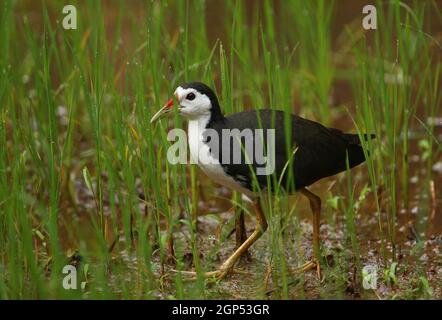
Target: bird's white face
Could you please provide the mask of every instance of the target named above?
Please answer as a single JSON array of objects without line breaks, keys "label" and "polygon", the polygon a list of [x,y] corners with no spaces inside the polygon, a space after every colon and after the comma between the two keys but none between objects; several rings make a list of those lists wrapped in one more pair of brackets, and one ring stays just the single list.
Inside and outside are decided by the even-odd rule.
[{"label": "bird's white face", "polygon": [[[169,99],[165,105],[152,117],[150,122],[153,123],[165,115],[170,115],[177,104],[177,109],[179,114],[191,120],[193,120],[205,118],[205,119],[210,118],[213,106],[212,101],[209,97],[211,92],[211,89],[200,83],[194,83],[195,87],[190,85],[188,86],[181,86],[177,87],[174,93],[176,99]],[[198,90],[197,87],[203,87],[202,91]],[[209,90],[209,94],[201,93]],[[217,104],[216,96],[211,99],[215,99]],[[219,107],[218,107],[217,110],[219,114]]]},{"label": "bird's white face", "polygon": [[194,119],[203,116],[210,115],[211,102],[208,96],[199,92],[199,91],[193,88],[187,88],[185,89],[180,86],[175,90],[175,96],[177,100],[179,107],[179,113],[186,117],[190,119]]}]

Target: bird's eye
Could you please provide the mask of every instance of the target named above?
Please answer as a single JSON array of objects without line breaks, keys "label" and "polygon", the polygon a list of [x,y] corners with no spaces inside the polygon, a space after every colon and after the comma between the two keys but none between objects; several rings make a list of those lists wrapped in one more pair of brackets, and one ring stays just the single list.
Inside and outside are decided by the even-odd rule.
[{"label": "bird's eye", "polygon": [[193,93],[189,93],[186,97],[187,100],[191,100],[190,101],[195,99],[195,94]]}]

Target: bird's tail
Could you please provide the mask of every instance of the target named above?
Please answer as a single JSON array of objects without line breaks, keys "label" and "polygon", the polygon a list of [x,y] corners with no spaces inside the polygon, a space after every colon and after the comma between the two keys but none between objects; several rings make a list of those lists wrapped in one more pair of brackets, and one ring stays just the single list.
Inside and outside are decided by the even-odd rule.
[{"label": "bird's tail", "polygon": [[[349,144],[347,149],[349,160],[349,164],[350,168],[351,168],[360,164],[366,160],[362,145],[358,134],[344,134],[346,139],[347,140]],[[366,141],[370,139],[374,139],[376,138],[375,134],[364,134],[363,136]]]},{"label": "bird's tail", "polygon": [[[361,146],[361,142],[358,134],[344,134],[344,139],[348,141],[350,145],[351,144],[357,145]],[[366,141],[367,141],[370,139],[375,139],[377,135],[373,134],[364,134],[363,136]]]}]

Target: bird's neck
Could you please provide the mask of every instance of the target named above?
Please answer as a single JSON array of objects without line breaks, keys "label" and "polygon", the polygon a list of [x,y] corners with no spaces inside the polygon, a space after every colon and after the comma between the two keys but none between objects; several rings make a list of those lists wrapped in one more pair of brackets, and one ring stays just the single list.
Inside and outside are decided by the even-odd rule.
[{"label": "bird's neck", "polygon": [[196,118],[190,118],[188,121],[188,141],[191,158],[198,163],[199,161],[199,152],[201,146],[202,148],[203,144],[204,139],[203,134],[207,127],[210,121],[210,114],[206,115],[201,115]]},{"label": "bird's neck", "polygon": [[189,118],[188,123],[188,127],[189,131],[197,131],[201,133],[208,127],[210,122],[211,122],[211,115],[209,112],[208,114],[200,115],[197,117],[193,118]]},{"label": "bird's neck", "polygon": [[217,123],[218,127],[220,123],[224,123],[225,119],[221,113],[217,114],[211,112],[209,113],[200,115],[197,117],[188,119],[188,137],[191,148],[193,144],[197,144],[201,143],[204,139],[203,135],[206,129],[213,129]]},{"label": "bird's neck", "polygon": [[213,127],[215,123],[221,123],[225,121],[225,118],[221,112],[219,106],[215,106],[217,107],[212,107],[212,111],[205,114],[201,114],[196,117],[188,119],[189,123],[189,129],[191,125],[194,128],[198,128],[198,130],[202,131],[207,128],[211,128]]}]

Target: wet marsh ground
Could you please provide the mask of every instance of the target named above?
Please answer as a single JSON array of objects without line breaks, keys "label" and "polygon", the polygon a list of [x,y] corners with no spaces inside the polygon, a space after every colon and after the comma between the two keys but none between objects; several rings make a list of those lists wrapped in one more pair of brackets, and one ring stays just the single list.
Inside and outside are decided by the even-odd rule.
[{"label": "wet marsh ground", "polygon": [[[54,1],[3,1],[0,11],[0,298],[33,298],[240,299],[442,299],[442,58],[442,3],[438,1],[376,2],[378,29],[369,31],[361,27],[363,1],[130,1],[72,1],[77,8],[78,30],[62,29],[62,4]],[[294,274],[290,271],[311,257],[311,216],[307,201],[302,196],[281,194],[266,200],[264,207],[270,226],[266,233],[250,250],[252,259],[238,264],[244,274],[232,274],[219,283],[207,283],[201,276],[192,284],[170,269],[210,271],[224,261],[235,248],[233,203],[245,210],[248,235],[253,231],[255,220],[249,205],[238,195],[208,180],[195,166],[171,165],[166,160],[168,129],[185,126],[178,117],[151,127],[148,119],[168,100],[177,84],[192,80],[202,81],[216,88],[225,114],[245,109],[260,108],[284,109],[348,132],[374,132],[378,139],[363,146],[371,154],[366,164],[316,183],[311,189],[323,199],[321,232],[324,281],[319,281],[314,272]],[[63,289],[63,266],[74,265],[78,271],[78,289]],[[363,268],[376,268],[377,283],[374,289],[363,288]]]}]

